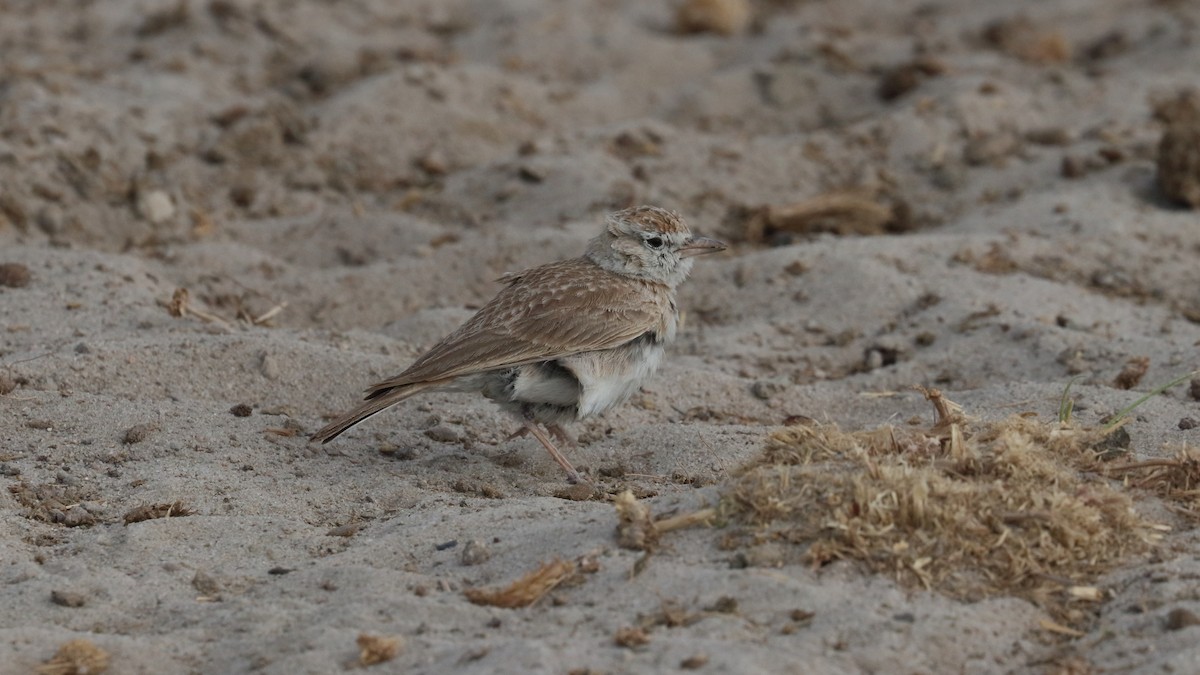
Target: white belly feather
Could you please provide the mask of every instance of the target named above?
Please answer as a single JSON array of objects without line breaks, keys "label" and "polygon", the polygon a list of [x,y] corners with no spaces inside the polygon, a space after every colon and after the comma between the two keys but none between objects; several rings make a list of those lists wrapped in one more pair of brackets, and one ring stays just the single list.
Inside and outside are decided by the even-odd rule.
[{"label": "white belly feather", "polygon": [[608,352],[579,354],[562,360],[579,380],[582,390],[578,406],[578,417],[582,418],[602,413],[622,403],[632,396],[657,369],[661,363],[664,351],[662,345],[640,340]]}]

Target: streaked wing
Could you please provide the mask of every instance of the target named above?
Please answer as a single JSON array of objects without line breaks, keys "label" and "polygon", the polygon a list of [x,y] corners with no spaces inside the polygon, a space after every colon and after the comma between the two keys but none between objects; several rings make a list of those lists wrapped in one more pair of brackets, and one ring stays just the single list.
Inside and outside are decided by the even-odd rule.
[{"label": "streaked wing", "polygon": [[444,339],[401,374],[368,389],[368,399],[395,387],[431,380],[456,377],[567,356],[575,353],[613,348],[661,327],[664,313],[670,310],[670,293],[665,285],[622,277],[602,269],[582,257],[547,265],[502,278],[509,285],[465,324]]}]

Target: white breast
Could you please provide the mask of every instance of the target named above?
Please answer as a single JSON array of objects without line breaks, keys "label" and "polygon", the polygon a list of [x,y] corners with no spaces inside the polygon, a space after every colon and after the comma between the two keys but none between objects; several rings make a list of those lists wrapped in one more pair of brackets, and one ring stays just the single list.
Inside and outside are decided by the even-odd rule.
[{"label": "white breast", "polygon": [[582,394],[579,400],[578,417],[582,418],[602,413],[628,400],[659,367],[664,351],[662,345],[646,340],[640,340],[612,350],[581,354],[561,360],[576,376],[582,386]]}]

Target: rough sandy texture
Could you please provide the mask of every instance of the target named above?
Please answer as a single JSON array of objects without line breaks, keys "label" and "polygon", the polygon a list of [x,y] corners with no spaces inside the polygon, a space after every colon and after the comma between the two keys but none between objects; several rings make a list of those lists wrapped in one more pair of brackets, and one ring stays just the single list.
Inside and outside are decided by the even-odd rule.
[{"label": "rough sandy texture", "polygon": [[[1111,596],[1075,641],[1044,631],[1041,609],[1014,597],[962,603],[839,563],[822,568],[733,565],[711,529],[676,532],[634,577],[639,553],[615,547],[611,504],[557,499],[563,477],[547,455],[484,400],[450,393],[415,398],[322,448],[304,439],[372,382],[399,370],[492,295],[499,274],[580,252],[607,210],[646,202],[680,210],[700,232],[732,241],[731,252],[701,261],[681,297],[688,321],[661,374],[627,407],[579,425],[575,464],[589,467],[607,493],[631,486],[659,513],[711,504],[727,474],[756,453],[766,432],[795,414],[863,428],[931,414],[910,384],[933,385],[984,418],[1029,411],[1051,421],[1072,375],[1076,419],[1091,425],[1154,386],[1198,366],[1200,216],[1168,202],[1155,185],[1156,106],[1197,81],[1200,7],[1166,0],[751,2],[749,25],[732,35],[678,33],[672,1],[296,1],[0,0],[0,262],[26,266],[30,278],[1,288],[0,396],[0,672],[29,673],[73,637],[93,640],[119,673],[324,673],[356,665],[359,634],[404,637],[404,649],[376,672],[792,672],[1115,672],[1194,672],[1200,649],[1184,610],[1199,613],[1200,549],[1188,522],[1155,505],[1150,516],[1175,527],[1155,553],[1095,582]],[[890,216],[881,236],[792,233],[762,210],[852,188]],[[462,589],[504,584],[547,561],[597,552],[599,571],[523,610],[471,605]],[[1186,384],[1143,405],[1128,428],[1135,458],[1166,456],[1200,436],[1181,419],[1200,415]],[[621,648],[613,635],[669,607],[701,615],[699,621],[652,626],[646,646]],[[178,501],[195,515],[122,523],[134,507]],[[1112,386],[1128,358],[1149,357],[1149,370],[1132,392]],[[176,288],[222,323],[167,312]],[[460,557],[471,539],[486,545],[491,557],[467,567]]]}]

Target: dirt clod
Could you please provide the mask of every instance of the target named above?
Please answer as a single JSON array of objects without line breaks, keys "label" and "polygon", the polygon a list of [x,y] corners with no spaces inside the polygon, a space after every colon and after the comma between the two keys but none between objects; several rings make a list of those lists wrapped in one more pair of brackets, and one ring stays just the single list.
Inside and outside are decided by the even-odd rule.
[{"label": "dirt clod", "polygon": [[138,424],[126,430],[122,438],[123,443],[130,445],[142,442],[148,437],[153,429],[152,425],[142,424]]},{"label": "dirt clod", "polygon": [[79,592],[55,589],[51,593],[51,600],[54,604],[65,607],[76,608],[84,606],[87,599],[85,595]]},{"label": "dirt clod", "polygon": [[633,648],[643,646],[650,643],[649,634],[644,629],[639,626],[628,626],[618,629],[614,635],[614,643],[620,647],[629,648]]},{"label": "dirt clod", "polygon": [[1126,390],[1132,389],[1139,384],[1149,368],[1150,362],[1149,357],[1139,356],[1130,359],[1122,370],[1116,377],[1113,383],[1114,387]]},{"label": "dirt clod", "polygon": [[1180,630],[1192,626],[1200,625],[1200,616],[1193,612],[1185,608],[1174,608],[1167,615],[1164,623],[1167,630],[1174,631]]},{"label": "dirt clod", "polygon": [[19,288],[27,286],[31,280],[31,275],[27,266],[19,263],[4,263],[0,265],[0,287]]},{"label": "dirt clod", "polygon": [[1167,198],[1194,209],[1200,209],[1200,118],[1193,118],[1170,125],[1163,134],[1158,145],[1157,164],[1157,178],[1159,187]]}]

